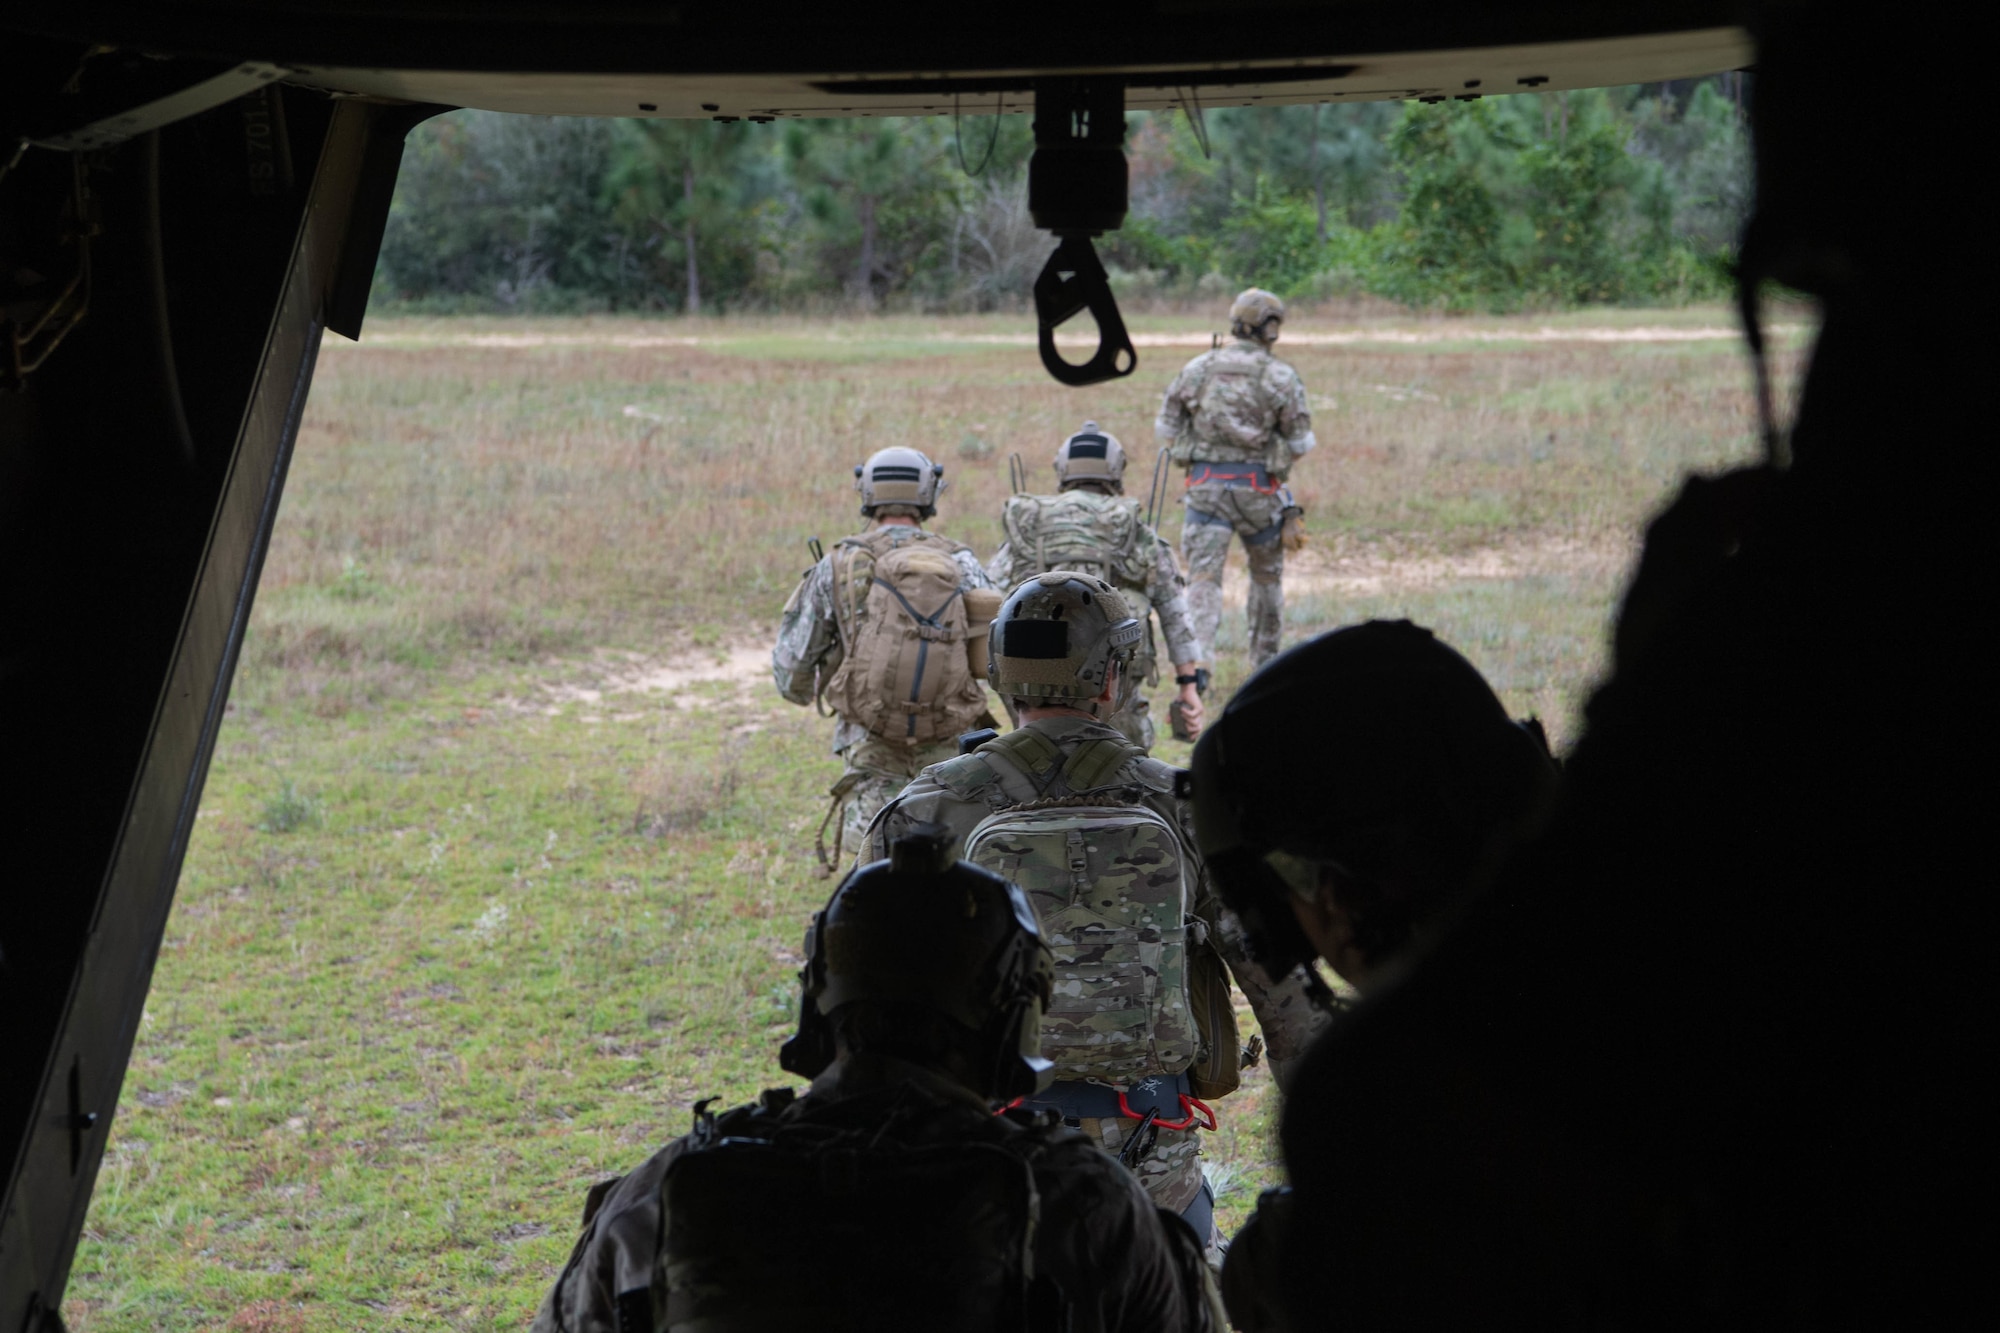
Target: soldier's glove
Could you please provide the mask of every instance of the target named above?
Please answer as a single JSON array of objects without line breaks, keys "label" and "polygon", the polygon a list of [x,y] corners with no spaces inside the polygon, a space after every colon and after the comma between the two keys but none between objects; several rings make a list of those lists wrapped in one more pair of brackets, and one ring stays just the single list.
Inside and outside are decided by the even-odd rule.
[{"label": "soldier's glove", "polygon": [[1308,536],[1304,523],[1304,509],[1294,506],[1284,510],[1281,540],[1284,550],[1289,554],[1295,553],[1303,549],[1308,543]]},{"label": "soldier's glove", "polygon": [[1281,542],[1286,553],[1295,553],[1305,547],[1308,539],[1304,524],[1305,511],[1286,486],[1281,489],[1280,494],[1284,506],[1281,512],[1282,523]]}]

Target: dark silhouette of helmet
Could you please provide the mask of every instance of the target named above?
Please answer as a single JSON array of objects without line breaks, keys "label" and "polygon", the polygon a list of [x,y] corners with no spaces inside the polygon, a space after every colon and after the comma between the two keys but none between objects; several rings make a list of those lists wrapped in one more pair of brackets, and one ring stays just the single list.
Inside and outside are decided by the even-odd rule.
[{"label": "dark silhouette of helmet", "polygon": [[[938,1018],[979,1085],[974,1090],[996,1101],[1009,1101],[1046,1087],[1053,1067],[1040,1056],[1040,1023],[1051,992],[1052,963],[1032,906],[1019,888],[989,871],[949,856],[950,832],[941,825],[920,825],[892,845],[890,857],[858,867],[845,878],[810,925],[801,977],[800,1030],[781,1048],[781,1067],[807,1078],[817,1077],[835,1058],[835,1031],[856,1007],[872,1010],[874,1032],[904,1015],[935,1030]],[[884,1048],[922,1061],[890,1038]]]},{"label": "dark silhouette of helmet", "polygon": [[1224,901],[1242,918],[1253,951],[1278,974],[1315,956],[1289,907],[1290,896],[1315,893],[1324,866],[1335,870],[1347,891],[1367,903],[1359,944],[1377,961],[1405,943],[1412,927],[1453,900],[1545,810],[1557,775],[1539,722],[1515,723],[1480,673],[1461,655],[1410,621],[1373,621],[1327,633],[1275,657],[1242,687],[1197,743],[1188,782],[1198,844]]}]

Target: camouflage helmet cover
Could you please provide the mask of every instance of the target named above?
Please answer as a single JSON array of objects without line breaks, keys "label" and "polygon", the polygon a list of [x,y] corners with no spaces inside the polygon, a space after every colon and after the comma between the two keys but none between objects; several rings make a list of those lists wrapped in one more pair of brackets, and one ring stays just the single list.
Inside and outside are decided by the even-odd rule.
[{"label": "camouflage helmet cover", "polygon": [[1145,633],[1144,622],[1135,618],[1121,594],[1103,579],[1077,571],[1053,570],[1022,583],[1006,598],[992,625],[989,655],[989,681],[1004,697],[1080,703],[1096,699],[1103,691],[1111,663],[1127,664]]},{"label": "camouflage helmet cover", "polygon": [[1230,311],[1231,330],[1234,335],[1269,342],[1276,334],[1268,329],[1272,321],[1281,323],[1285,317],[1285,304],[1274,294],[1261,288],[1250,288],[1237,295]]},{"label": "camouflage helmet cover", "polygon": [[982,1092],[999,1100],[1020,1096],[1047,1084],[1050,1063],[1040,1057],[1040,1021],[1051,996],[1052,962],[1033,908],[1020,888],[983,868],[950,856],[950,831],[941,825],[919,825],[892,845],[890,858],[859,866],[846,877],[808,927],[801,983],[800,1029],[780,1053],[784,1069],[814,1078],[834,1057],[830,1017],[848,1005],[867,1002],[916,1006],[949,1017],[974,1040],[979,1067],[989,1076]]},{"label": "camouflage helmet cover", "polygon": [[942,480],[943,468],[919,451],[908,447],[894,446],[877,451],[863,464],[855,467],[855,489],[861,494],[863,514],[870,514],[880,505],[898,504],[916,507],[927,517],[934,513],[937,495],[947,485]]},{"label": "camouflage helmet cover", "polygon": [[1080,431],[1068,437],[1055,453],[1054,465],[1060,482],[1066,484],[1075,481],[1097,480],[1121,483],[1126,464],[1126,454],[1120,442],[1093,421],[1086,421]]}]

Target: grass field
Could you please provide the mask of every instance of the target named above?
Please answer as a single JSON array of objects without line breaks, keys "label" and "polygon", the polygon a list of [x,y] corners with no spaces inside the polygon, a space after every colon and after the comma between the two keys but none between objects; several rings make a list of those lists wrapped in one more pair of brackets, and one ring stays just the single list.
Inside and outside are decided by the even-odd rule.
[{"label": "grass field", "polygon": [[[1167,376],[1207,340],[1198,322],[1135,319],[1144,366],[1134,378],[1092,391],[1062,390],[1038,368],[1022,317],[941,321],[376,321],[360,346],[328,340],[243,660],[64,1310],[75,1330],[500,1328],[523,1324],[566,1255],[587,1184],[629,1167],[684,1126],[697,1096],[739,1100],[775,1082],[804,922],[829,887],[810,875],[812,837],[833,775],[825,722],[776,699],[763,664],[770,630],[815,534],[829,540],[855,527],[851,465],[885,444],[916,444],[948,467],[940,530],[990,553],[1012,450],[1044,477],[1052,447],[1088,415],[1151,458],[1151,415]],[[1440,321],[1298,319],[1283,347],[1313,392],[1321,448],[1295,477],[1316,539],[1289,579],[1291,637],[1369,616],[1407,615],[1437,629],[1564,742],[1601,661],[1605,624],[1641,523],[1686,473],[1748,458],[1754,435],[1743,355],[1721,310]],[[1229,1225],[1271,1179],[1273,1092],[1256,1070],[1209,1149]],[[1240,599],[1225,622],[1217,674],[1224,694],[1243,676]],[[1778,339],[1789,376],[1805,335],[1795,327]]]}]

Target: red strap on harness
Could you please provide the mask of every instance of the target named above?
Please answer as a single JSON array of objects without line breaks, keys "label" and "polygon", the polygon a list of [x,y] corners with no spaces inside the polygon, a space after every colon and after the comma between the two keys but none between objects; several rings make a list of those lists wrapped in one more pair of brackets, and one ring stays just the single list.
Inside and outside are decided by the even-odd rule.
[{"label": "red strap on harness", "polygon": [[1019,1107],[1025,1102],[1025,1096],[1017,1097],[1003,1105],[994,1109],[992,1113],[995,1117],[1002,1115],[1011,1110]]},{"label": "red strap on harness", "polygon": [[[1186,1094],[1178,1094],[1178,1098],[1184,1117],[1176,1122],[1157,1117],[1153,1123],[1159,1128],[1175,1130],[1198,1128],[1214,1131],[1218,1127],[1213,1109],[1199,1099]],[[1118,1104],[1121,1116],[1135,1120],[1143,1119],[1142,1114],[1134,1111],[1130,1106],[1125,1092],[1119,1091]]]},{"label": "red strap on harness", "polygon": [[[1242,481],[1248,484],[1248,488],[1258,493],[1276,494],[1282,486],[1262,468],[1252,464],[1234,465],[1221,465],[1199,462],[1190,466],[1185,475],[1184,486],[1189,487],[1210,482]],[[1262,474],[1270,484],[1260,486],[1258,479]]]}]

